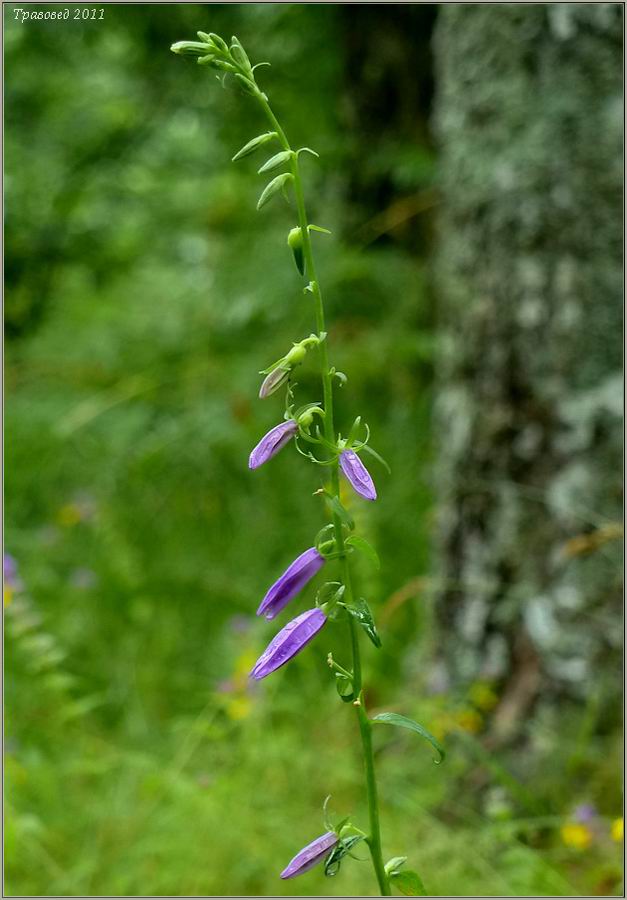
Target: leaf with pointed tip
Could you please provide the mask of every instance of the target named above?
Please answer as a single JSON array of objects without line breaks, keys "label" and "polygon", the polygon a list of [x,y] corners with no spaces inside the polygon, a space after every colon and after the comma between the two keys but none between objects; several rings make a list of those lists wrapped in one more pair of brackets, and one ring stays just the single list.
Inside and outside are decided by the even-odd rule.
[{"label": "leaf with pointed tip", "polygon": [[381,464],[382,464],[388,473],[391,474],[391,470],[387,462],[375,451],[368,445],[363,445],[362,449],[368,452],[372,456]]},{"label": "leaf with pointed tip", "polygon": [[270,171],[282,165],[288,161],[292,155],[292,151],[288,150],[286,151],[282,151],[273,156],[269,159],[259,168],[258,173],[259,174]]},{"label": "leaf with pointed tip", "polygon": [[236,161],[245,157],[255,152],[260,147],[269,141],[277,137],[277,132],[269,132],[257,136],[251,140],[238,151],[232,159],[232,161]]},{"label": "leaf with pointed tip", "polygon": [[382,644],[370,609],[367,603],[363,598],[359,598],[351,604],[343,604],[349,614],[355,618],[358,623],[364,630],[375,647],[381,648]]},{"label": "leaf with pointed tip", "polygon": [[427,896],[426,890],[418,874],[412,870],[405,870],[390,874],[389,879],[393,886],[399,890],[404,896]]},{"label": "leaf with pointed tip", "polygon": [[312,231],[320,233],[327,234],[331,235],[332,233],[330,230],[323,227],[312,224],[309,224],[307,227],[310,232]]},{"label": "leaf with pointed tip", "polygon": [[293,180],[293,175],[290,173],[282,173],[274,178],[267,184],[259,198],[257,205],[257,210],[260,210],[269,200],[286,186],[286,184]]},{"label": "leaf with pointed tip", "polygon": [[439,759],[434,759],[435,764],[439,764],[445,759],[445,750],[435,737],[421,725],[410,718],[394,713],[380,713],[372,718],[371,722],[375,723],[388,724],[406,728],[417,733],[429,742],[439,755]]},{"label": "leaf with pointed tip", "polygon": [[349,513],[344,507],[337,496],[334,496],[329,498],[330,505],[332,510],[351,531],[354,530],[355,524],[353,519]]},{"label": "leaf with pointed tip", "polygon": [[361,537],[356,535],[352,535],[347,538],[346,543],[364,554],[378,571],[380,568],[380,561],[377,552],[368,541]]}]

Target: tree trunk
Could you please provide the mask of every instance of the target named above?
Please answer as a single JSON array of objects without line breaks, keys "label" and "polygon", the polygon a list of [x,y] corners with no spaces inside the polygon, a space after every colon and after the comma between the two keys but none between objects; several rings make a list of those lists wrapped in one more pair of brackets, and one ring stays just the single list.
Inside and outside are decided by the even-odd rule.
[{"label": "tree trunk", "polygon": [[495,727],[508,735],[541,690],[583,693],[602,673],[620,683],[620,570],[622,361],[622,7],[618,4],[591,4],[451,5],[441,7],[435,33],[436,81],[435,131],[439,143],[441,197],[437,262],[437,299],[442,339],[439,355],[436,412],[439,503],[437,608],[442,631],[442,659],[449,682],[459,685],[481,677],[503,681]]}]

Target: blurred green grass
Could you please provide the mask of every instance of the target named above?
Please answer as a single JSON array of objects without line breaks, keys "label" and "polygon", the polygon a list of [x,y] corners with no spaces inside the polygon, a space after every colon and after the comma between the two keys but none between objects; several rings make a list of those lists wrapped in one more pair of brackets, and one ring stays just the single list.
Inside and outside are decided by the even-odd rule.
[{"label": "blurred green grass", "polygon": [[[230,165],[231,154],[260,126],[243,99],[167,53],[169,44],[202,28],[238,34],[255,57],[274,61],[265,83],[297,142],[313,144],[322,159],[305,163],[313,219],[335,231],[318,242],[335,361],[350,378],[338,401],[338,421],[345,432],[358,412],[370,422],[374,445],[390,462],[393,477],[373,468],[382,499],[372,507],[347,496],[360,529],[381,550],[381,573],[359,564],[362,589],[384,621],[384,649],[366,661],[371,705],[402,710],[449,736],[446,766],[434,767],[426,748],[404,737],[377,735],[386,855],[407,854],[435,894],[566,894],[619,888],[621,848],[608,837],[610,817],[617,815],[618,738],[583,736],[580,710],[559,714],[565,746],[579,748],[572,764],[581,781],[581,798],[572,798],[559,754],[537,725],[535,762],[478,757],[482,709],[469,698],[428,695],[426,662],[433,639],[429,584],[432,517],[430,412],[434,342],[427,263],[391,240],[363,247],[346,230],[348,168],[355,138],[337,125],[342,87],[342,33],[333,7],[253,6],[107,8],[107,25],[16,24],[5,6],[7,69],[7,185],[6,548],[17,558],[22,584],[7,607],[6,730],[6,873],[8,894],[370,894],[373,880],[367,863],[348,862],[334,880],[315,871],[297,882],[282,883],[276,875],[299,847],[322,830],[321,806],[329,792],[337,812],[364,815],[361,768],[350,711],[337,702],[324,661],[329,648],[342,658],[342,634],[331,632],[254,694],[246,689],[245,674],[275,628],[252,617],[260,598],[283,566],[310,543],[324,516],[314,492],[320,479],[291,451],[252,475],[247,468],[248,451],[281,414],[279,400],[257,404],[258,372],[314,326],[284,239],[294,214],[278,203],[257,216],[253,207],[261,185],[251,164]],[[559,831],[575,800],[592,798],[599,805],[598,834],[585,851],[564,846]],[[429,147],[413,171],[399,154],[397,180],[416,188],[429,178]],[[303,396],[318,399],[314,368],[309,362],[298,375]],[[493,803],[477,803],[477,776]],[[315,594],[311,587],[296,604],[303,610]]]}]

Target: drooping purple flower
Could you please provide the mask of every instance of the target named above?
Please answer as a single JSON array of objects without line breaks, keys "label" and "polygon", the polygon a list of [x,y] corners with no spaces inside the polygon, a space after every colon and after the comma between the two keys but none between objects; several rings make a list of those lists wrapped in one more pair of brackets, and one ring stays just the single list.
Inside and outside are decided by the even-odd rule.
[{"label": "drooping purple flower", "polygon": [[285,664],[304,648],[310,642],[326,623],[326,617],[320,608],[313,608],[300,615],[290,622],[275,636],[257,662],[250,674],[253,679],[261,680]]},{"label": "drooping purple flower", "polygon": [[316,548],[309,548],[294,560],[283,574],[270,588],[266,594],[257,611],[257,615],[263,615],[269,620],[273,619],[287,604],[290,600],[300,592],[307,583],[311,580],[324,564],[325,560]]},{"label": "drooping purple flower", "polygon": [[364,465],[355,452],[351,450],[344,450],[340,455],[340,465],[344,474],[356,492],[366,499],[372,501],[376,499],[377,495],[374,483],[369,473]]},{"label": "drooping purple flower", "polygon": [[259,467],[274,456],[288,443],[298,430],[298,426],[296,422],[292,420],[288,420],[277,425],[268,432],[255,447],[251,453],[249,459],[249,468],[253,470]]},{"label": "drooping purple flower", "polygon": [[338,835],[331,831],[317,838],[301,850],[290,862],[280,875],[281,879],[288,879],[302,874],[313,867],[322,860],[327,854],[338,842]]}]

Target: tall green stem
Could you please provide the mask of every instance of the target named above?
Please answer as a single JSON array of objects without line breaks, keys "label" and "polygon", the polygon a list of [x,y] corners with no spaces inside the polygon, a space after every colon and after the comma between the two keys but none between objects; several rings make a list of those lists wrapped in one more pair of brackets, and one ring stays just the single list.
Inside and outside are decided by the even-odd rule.
[{"label": "tall green stem", "polygon": [[[380,830],[378,800],[371,730],[371,725],[367,715],[362,688],[360,651],[357,631],[353,619],[349,616],[348,621],[353,667],[353,691],[357,698],[354,705],[358,721],[363,751],[370,829],[367,841],[380,890],[383,896],[392,895],[383,863]],[[317,330],[320,335],[326,331],[323,300],[314,261],[297,153],[293,151],[283,130],[262,93],[257,91],[256,96],[284,149],[291,152],[291,170],[303,244],[304,259],[313,297]],[[326,440],[335,446],[336,440],[333,417],[333,375],[329,364],[328,343],[326,337],[319,345],[322,384],[323,388],[324,432]],[[341,520],[334,512],[332,516],[336,544],[340,557],[346,601],[352,603],[353,591],[349,559],[346,553]],[[337,458],[331,468],[331,493],[339,499],[339,465]]]}]

